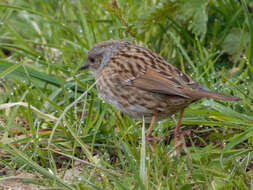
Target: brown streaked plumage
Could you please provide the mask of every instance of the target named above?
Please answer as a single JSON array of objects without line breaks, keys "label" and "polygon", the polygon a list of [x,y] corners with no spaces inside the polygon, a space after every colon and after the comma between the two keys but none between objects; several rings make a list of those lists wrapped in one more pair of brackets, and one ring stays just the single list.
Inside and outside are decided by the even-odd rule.
[{"label": "brown streaked plumage", "polygon": [[[79,70],[89,68],[94,74],[96,79],[100,78],[97,83],[97,88],[100,96],[115,107],[117,109],[136,119],[140,119],[144,116],[146,120],[151,121],[152,117],[159,120],[166,118],[179,111],[181,111],[180,117],[176,127],[175,136],[177,141],[177,136],[179,136],[179,128],[183,113],[185,107],[201,98],[212,98],[220,100],[227,100],[231,101],[240,100],[240,98],[215,92],[208,91],[202,88],[201,85],[175,67],[171,65],[159,55],[143,47],[137,46],[125,41],[116,41],[107,41],[96,44],[88,53],[86,59],[86,64],[82,66]],[[148,130],[147,137],[151,137],[152,124]]]}]

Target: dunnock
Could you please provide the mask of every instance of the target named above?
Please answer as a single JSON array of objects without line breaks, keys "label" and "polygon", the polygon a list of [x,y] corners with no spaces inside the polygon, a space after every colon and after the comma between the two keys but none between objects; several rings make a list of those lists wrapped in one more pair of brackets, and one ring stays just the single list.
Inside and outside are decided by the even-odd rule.
[{"label": "dunnock", "polygon": [[238,97],[210,91],[203,89],[201,85],[175,67],[168,63],[159,55],[143,47],[137,46],[125,41],[111,40],[113,41],[106,41],[96,44],[88,53],[86,57],[86,63],[78,69],[81,70],[88,68],[94,74],[97,81],[97,87],[99,94],[103,99],[111,104],[117,109],[133,118],[141,120],[144,116],[145,121],[150,121],[150,126],[146,136],[148,140],[152,138],[151,133],[155,120],[161,120],[170,116],[180,111],[179,119],[176,125],[174,136],[176,145],[178,144],[180,133],[180,126],[183,114],[184,108],[201,98],[213,98],[219,100],[225,100],[232,101],[241,100]]}]

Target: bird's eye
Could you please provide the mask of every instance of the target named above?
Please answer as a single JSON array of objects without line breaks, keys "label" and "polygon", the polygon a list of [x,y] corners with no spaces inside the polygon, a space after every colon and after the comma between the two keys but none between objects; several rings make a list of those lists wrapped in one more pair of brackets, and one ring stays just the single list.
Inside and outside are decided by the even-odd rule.
[{"label": "bird's eye", "polygon": [[93,63],[95,62],[95,59],[92,57],[91,58],[90,56],[89,61]]}]

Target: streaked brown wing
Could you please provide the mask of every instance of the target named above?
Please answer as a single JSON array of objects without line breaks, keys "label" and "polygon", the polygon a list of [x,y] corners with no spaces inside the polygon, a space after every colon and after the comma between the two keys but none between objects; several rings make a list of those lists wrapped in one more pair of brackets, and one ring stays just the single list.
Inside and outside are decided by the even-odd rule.
[{"label": "streaked brown wing", "polygon": [[189,96],[184,93],[181,83],[181,81],[177,81],[173,78],[167,77],[162,74],[159,73],[155,70],[149,67],[145,72],[143,71],[140,75],[140,71],[137,76],[135,76],[129,72],[127,73],[123,73],[120,77],[120,82],[122,86],[131,86],[139,88],[143,90],[147,91],[169,95],[174,95],[189,98]]}]

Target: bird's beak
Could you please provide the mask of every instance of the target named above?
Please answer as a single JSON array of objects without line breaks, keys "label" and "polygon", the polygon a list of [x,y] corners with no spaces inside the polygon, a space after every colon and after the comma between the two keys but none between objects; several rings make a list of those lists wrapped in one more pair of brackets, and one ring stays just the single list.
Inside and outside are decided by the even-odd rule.
[{"label": "bird's beak", "polygon": [[85,63],[87,64],[82,65],[78,70],[78,72],[82,70],[87,69],[89,66],[89,64]]}]

